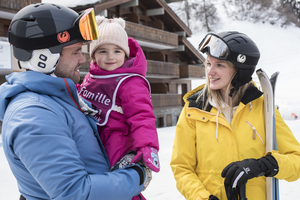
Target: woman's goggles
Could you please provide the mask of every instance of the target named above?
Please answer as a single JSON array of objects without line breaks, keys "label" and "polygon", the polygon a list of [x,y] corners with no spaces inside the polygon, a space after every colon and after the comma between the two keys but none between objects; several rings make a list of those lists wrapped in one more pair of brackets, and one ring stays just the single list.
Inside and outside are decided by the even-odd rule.
[{"label": "woman's goggles", "polygon": [[83,39],[88,41],[91,40],[97,40],[99,36],[98,35],[97,25],[96,22],[95,18],[94,9],[93,8],[89,8],[80,13],[80,16],[75,20],[74,25],[79,27],[79,30],[81,35]]},{"label": "woman's goggles", "polygon": [[206,35],[206,36],[201,42],[199,45],[199,49],[202,53],[209,52],[210,55],[218,59],[228,59],[229,53],[230,55],[230,50],[226,43],[220,38],[218,36],[211,33],[210,33]]}]

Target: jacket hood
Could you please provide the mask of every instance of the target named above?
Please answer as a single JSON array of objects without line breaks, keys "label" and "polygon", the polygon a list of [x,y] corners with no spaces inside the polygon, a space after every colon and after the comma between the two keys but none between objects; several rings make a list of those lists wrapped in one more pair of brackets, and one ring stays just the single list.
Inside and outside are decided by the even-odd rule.
[{"label": "jacket hood", "polygon": [[[128,43],[130,51],[130,54],[128,60],[124,62],[126,63],[128,61],[133,63],[131,67],[121,67],[113,71],[107,71],[100,68],[99,68],[97,64],[92,61],[91,61],[90,65],[90,69],[89,72],[94,75],[109,75],[113,74],[130,73],[134,73],[139,74],[145,77],[146,76],[147,68],[147,61],[142,49],[141,48],[137,41],[132,38],[128,38]],[[134,57],[134,60],[130,58]]]},{"label": "jacket hood", "polygon": [[7,82],[3,83],[0,87],[0,120],[3,120],[4,115],[11,98],[12,98],[23,92],[29,91],[38,93],[43,95],[56,96],[62,99],[67,102],[69,102],[75,106],[75,102],[70,102],[71,98],[70,99],[69,91],[71,92],[73,97],[78,101],[76,90],[74,82],[70,79],[64,79],[43,74],[43,73],[32,71],[28,71],[24,72],[16,72],[11,74],[6,77]]}]

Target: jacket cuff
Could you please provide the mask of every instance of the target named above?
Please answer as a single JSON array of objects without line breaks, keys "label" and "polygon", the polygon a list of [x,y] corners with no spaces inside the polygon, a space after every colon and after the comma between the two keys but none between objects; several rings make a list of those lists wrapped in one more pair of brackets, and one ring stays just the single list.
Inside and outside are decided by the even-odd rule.
[{"label": "jacket cuff", "polygon": [[128,167],[133,169],[136,170],[140,177],[140,181],[139,185],[142,185],[144,182],[144,178],[145,180],[144,175],[145,174],[143,169],[137,165],[133,165],[132,167]]}]

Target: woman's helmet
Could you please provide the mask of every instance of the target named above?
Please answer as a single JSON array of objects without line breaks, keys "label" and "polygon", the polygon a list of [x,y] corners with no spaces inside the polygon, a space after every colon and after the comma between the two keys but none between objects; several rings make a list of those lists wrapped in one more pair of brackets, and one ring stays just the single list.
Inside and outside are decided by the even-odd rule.
[{"label": "woman's helmet", "polygon": [[79,14],[76,12],[64,6],[55,4],[45,3],[38,3],[29,5],[20,10],[14,17],[12,20],[8,33],[9,42],[12,43],[14,55],[19,62],[20,67],[41,72],[47,74],[51,74],[55,69],[62,51],[63,47],[82,41],[83,42],[87,42],[98,38],[97,26],[95,20],[94,12],[92,8],[85,10]]},{"label": "woman's helmet", "polygon": [[230,31],[228,32],[223,32],[216,34],[212,33],[208,33],[205,37],[201,42],[199,46],[199,50],[203,53],[207,53],[211,56],[217,59],[223,60],[227,60],[231,62],[238,68],[237,73],[233,79],[231,83],[234,87],[228,96],[232,96],[233,92],[243,85],[251,81],[252,79],[252,75],[254,72],[257,64],[260,57],[260,53],[255,43],[245,34],[234,31]]}]

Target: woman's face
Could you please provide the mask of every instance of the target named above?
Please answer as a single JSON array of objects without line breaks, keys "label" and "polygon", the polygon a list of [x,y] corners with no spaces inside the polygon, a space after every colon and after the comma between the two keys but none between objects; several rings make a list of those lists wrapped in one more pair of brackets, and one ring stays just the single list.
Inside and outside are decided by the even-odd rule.
[{"label": "woman's face", "polygon": [[236,72],[236,68],[233,66],[229,65],[229,63],[224,60],[220,60],[212,57],[208,55],[207,60],[206,70],[209,82],[210,88],[212,90],[220,90],[222,97],[225,97],[226,90],[228,86],[228,84],[231,84],[231,81]]}]

